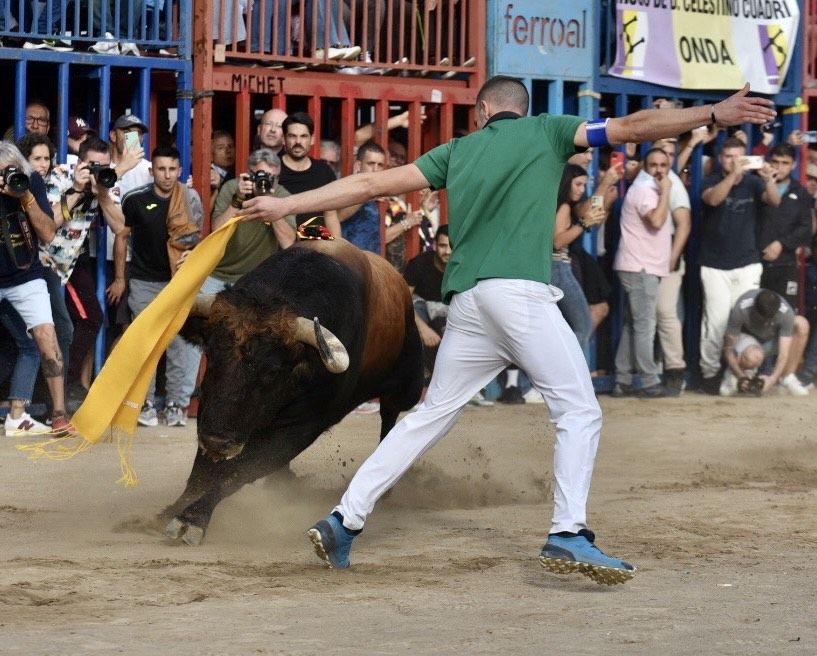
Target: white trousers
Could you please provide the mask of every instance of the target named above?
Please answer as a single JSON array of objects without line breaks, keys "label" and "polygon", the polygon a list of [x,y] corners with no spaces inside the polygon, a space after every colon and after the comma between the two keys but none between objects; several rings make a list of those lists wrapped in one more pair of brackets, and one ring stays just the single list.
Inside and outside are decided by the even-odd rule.
[{"label": "white trousers", "polygon": [[480,282],[471,290],[456,295],[451,303],[446,330],[439,349],[433,375],[423,404],[397,424],[356,473],[336,510],[342,514],[346,528],[360,529],[377,501],[411,466],[416,460],[448,433],[471,398],[510,363],[527,372],[533,386],[544,396],[556,427],[554,511],[551,532],[567,531],[576,532],[586,527],[586,506],[602,422],[601,411],[595,396],[587,365],[577,340],[557,306],[562,294],[556,287],[524,280],[489,279]]},{"label": "white trousers", "polygon": [[700,272],[704,295],[703,312],[700,342],[700,365],[702,376],[707,379],[717,375],[721,367],[725,331],[731,310],[738,298],[747,291],[759,288],[762,271],[762,264],[756,263],[735,269],[725,270],[702,266]]}]

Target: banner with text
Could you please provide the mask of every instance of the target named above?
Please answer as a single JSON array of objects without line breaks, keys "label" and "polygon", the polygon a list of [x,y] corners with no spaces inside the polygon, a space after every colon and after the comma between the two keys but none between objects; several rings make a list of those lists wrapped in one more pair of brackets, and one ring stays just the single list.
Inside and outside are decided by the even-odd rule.
[{"label": "banner with text", "polygon": [[776,94],[782,85],[792,57],[797,36],[800,14],[797,0],[616,0],[617,50],[615,63],[609,71],[611,75],[684,89],[738,89],[749,81],[754,92]]}]

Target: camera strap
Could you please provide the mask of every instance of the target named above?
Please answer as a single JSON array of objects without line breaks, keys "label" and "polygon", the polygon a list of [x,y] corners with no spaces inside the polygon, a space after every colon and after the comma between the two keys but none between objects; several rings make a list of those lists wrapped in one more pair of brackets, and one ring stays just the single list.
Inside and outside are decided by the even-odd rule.
[{"label": "camera strap", "polygon": [[[36,255],[34,247],[34,240],[28,220],[24,213],[19,211],[7,213],[3,213],[0,219],[0,233],[11,260],[19,271],[25,271],[30,268]],[[28,260],[25,264],[20,264],[14,247],[12,227],[11,222],[15,218],[19,229],[19,233],[29,254]]]}]

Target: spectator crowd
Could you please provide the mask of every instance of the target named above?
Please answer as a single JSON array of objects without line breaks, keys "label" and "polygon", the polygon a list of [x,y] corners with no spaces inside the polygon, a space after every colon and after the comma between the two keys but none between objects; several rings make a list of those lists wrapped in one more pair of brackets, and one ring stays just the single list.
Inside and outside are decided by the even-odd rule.
[{"label": "spectator crowd", "polygon": [[[796,396],[808,395],[817,374],[817,342],[810,333],[816,307],[815,202],[817,195],[817,151],[804,148],[798,131],[779,144],[770,131],[749,154],[745,133],[724,134],[715,126],[641,146],[627,145],[623,161],[610,151],[577,153],[564,170],[557,198],[552,259],[552,284],[562,290],[559,305],[593,371],[614,376],[611,396],[650,399],[680,395],[689,383],[710,394],[766,394],[776,390]],[[48,106],[33,100],[26,108],[25,135],[7,132],[0,148],[0,315],[3,327],[0,378],[6,381],[6,434],[71,433],[70,412],[80,405],[93,380],[95,344],[104,325],[109,349],[120,333],[163,289],[201,238],[206,216],[214,230],[239,213],[245,200],[258,195],[284,196],[321,187],[339,176],[341,149],[330,139],[314,145],[314,118],[305,113],[271,109],[260,116],[248,161],[235,162],[235,138],[251,138],[219,130],[212,134],[210,207],[203,207],[199,194],[182,177],[179,151],[171,144],[155,147],[148,158],[143,146],[148,125],[132,113],[117,117],[107,135],[100,135],[82,117],[70,117],[65,138],[70,153],[64,163],[56,161]],[[416,323],[425,349],[424,366],[429,379],[447,319],[440,288],[452,248],[437,191],[421,191],[417,207],[401,196],[374,199],[342,210],[295,216],[270,224],[242,222],[201,293],[220,292],[278,250],[289,248],[307,228],[318,226],[362,249],[384,256],[403,273],[414,298]],[[185,426],[200,367],[200,352],[178,337],[166,351],[161,379],[152,384],[138,422],[143,426]],[[352,176],[405,164],[407,144],[393,133],[387,144],[373,142],[371,125],[358,128]],[[473,405],[544,402],[521,371],[510,367],[472,400]],[[699,287],[702,299],[698,362],[690,363],[684,347],[685,290]],[[48,412],[37,419],[28,412],[41,373]],[[706,174],[694,188],[688,172],[692,158],[700,158]],[[700,230],[692,231],[691,193],[700,193]],[[391,117],[388,128],[407,127],[408,112]],[[612,321],[620,304],[621,336],[615,342]],[[807,184],[798,183],[797,170],[806,171]],[[359,411],[376,410],[376,400]]]}]

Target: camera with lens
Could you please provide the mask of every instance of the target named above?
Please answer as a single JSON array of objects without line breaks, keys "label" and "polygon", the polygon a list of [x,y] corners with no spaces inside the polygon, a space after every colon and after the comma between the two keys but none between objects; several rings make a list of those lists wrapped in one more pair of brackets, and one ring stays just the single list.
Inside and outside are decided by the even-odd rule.
[{"label": "camera with lens", "polygon": [[16,193],[22,193],[27,191],[30,187],[30,181],[28,175],[17,167],[12,165],[5,167],[2,173],[3,179],[5,184],[8,189]]},{"label": "camera with lens", "polygon": [[100,164],[97,162],[90,162],[88,167],[90,173],[99,184],[108,189],[113,188],[117,180],[116,170],[109,166]]},{"label": "camera with lens", "polygon": [[274,176],[265,171],[257,171],[249,175],[251,181],[253,182],[253,192],[255,196],[263,195],[271,194],[274,184]]}]

